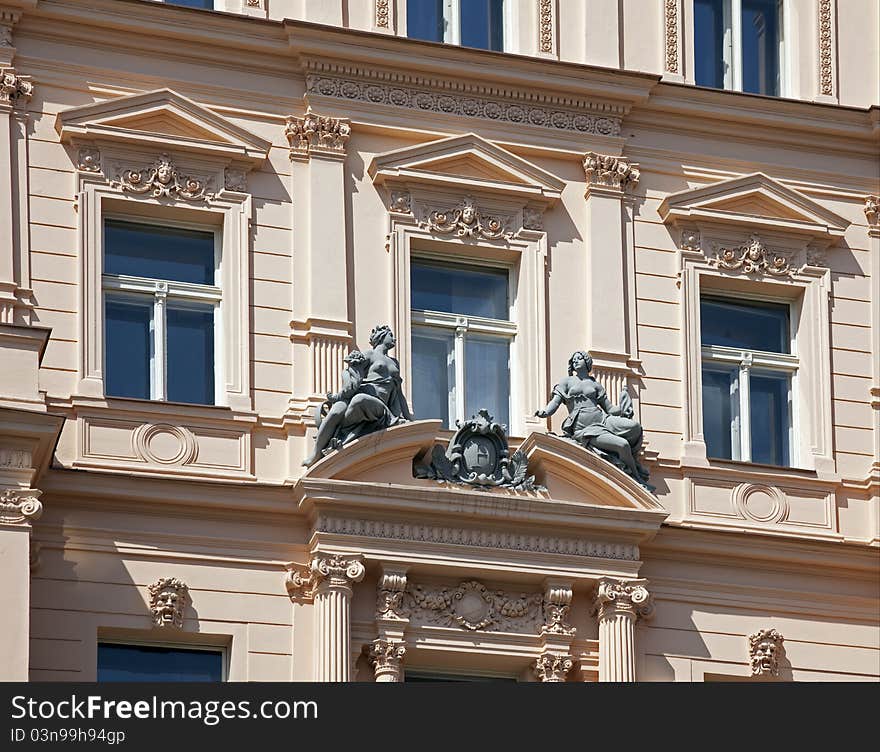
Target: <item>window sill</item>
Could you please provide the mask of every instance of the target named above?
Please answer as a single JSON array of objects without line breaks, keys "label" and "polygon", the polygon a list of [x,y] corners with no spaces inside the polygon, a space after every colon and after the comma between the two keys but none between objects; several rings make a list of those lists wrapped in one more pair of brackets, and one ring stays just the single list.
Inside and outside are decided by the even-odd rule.
[{"label": "window sill", "polygon": [[708,459],[709,467],[715,469],[723,469],[746,470],[756,472],[789,474],[804,477],[814,478],[818,476],[815,470],[804,468],[777,465],[709,457]]},{"label": "window sill", "polygon": [[70,405],[75,408],[104,409],[121,414],[125,413],[140,415],[146,415],[171,422],[190,419],[205,419],[223,421],[242,421],[256,423],[257,414],[249,410],[237,410],[225,405],[201,405],[197,404],[124,397],[111,397],[99,398],[83,396],[72,396]]}]

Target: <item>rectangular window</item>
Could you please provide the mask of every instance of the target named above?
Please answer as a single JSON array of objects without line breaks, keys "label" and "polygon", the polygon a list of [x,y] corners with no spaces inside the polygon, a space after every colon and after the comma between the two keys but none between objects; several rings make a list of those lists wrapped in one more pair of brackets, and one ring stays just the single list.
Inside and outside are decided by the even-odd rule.
[{"label": "rectangular window", "polygon": [[196,8],[213,9],[214,7],[214,0],[163,0],[166,4],[183,6]]},{"label": "rectangular window", "polygon": [[793,354],[790,309],[788,304],[756,302],[744,303],[740,300],[704,297],[701,302],[702,385],[703,431],[709,457],[784,466],[792,465],[793,393],[798,365],[797,355]]},{"label": "rectangular window", "polygon": [[457,266],[413,259],[411,266],[412,368],[413,407],[418,418],[437,418],[452,428],[456,420],[463,420],[485,407],[499,423],[510,424],[510,345],[517,328],[509,319],[509,276],[508,271],[491,267]]},{"label": "rectangular window", "polygon": [[504,0],[407,0],[407,35],[411,38],[462,45],[468,47],[499,51],[504,49]]},{"label": "rectangular window", "polygon": [[200,681],[219,682],[224,680],[224,651],[220,649],[206,649],[140,644],[99,643],[97,654],[97,682],[177,682]]},{"label": "rectangular window", "polygon": [[696,85],[742,91],[779,97],[781,89],[782,0],[694,0],[694,71]]},{"label": "rectangular window", "polygon": [[108,396],[129,397],[199,404],[214,404],[217,384],[215,347],[221,294],[214,281],[218,278],[217,241],[214,232],[165,225],[161,226],[107,218],[104,228],[105,392]]}]

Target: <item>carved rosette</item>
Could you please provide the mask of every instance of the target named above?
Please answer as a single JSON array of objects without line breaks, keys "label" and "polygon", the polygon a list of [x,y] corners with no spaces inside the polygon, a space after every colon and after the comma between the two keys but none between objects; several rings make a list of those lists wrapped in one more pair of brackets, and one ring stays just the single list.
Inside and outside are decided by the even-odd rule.
[{"label": "carved rosette", "polygon": [[827,96],[832,96],[834,92],[833,57],[833,16],[831,0],[818,0],[818,25],[819,37],[818,41],[819,55],[819,71],[820,93]]},{"label": "carved rosette", "polygon": [[716,252],[715,256],[709,259],[710,264],[720,269],[741,271],[746,274],[764,274],[777,277],[792,277],[797,271],[784,256],[770,251],[765,247],[757,235],[752,235],[747,244],[732,249],[724,248],[719,248]]},{"label": "carved rosette", "polygon": [[101,155],[99,149],[92,147],[84,147],[79,149],[77,157],[77,170],[85,172],[97,173],[101,171]]},{"label": "carved rosette", "polygon": [[29,76],[18,75],[13,68],[0,69],[0,103],[13,104],[29,101],[33,94],[33,84]]},{"label": "carved rosette", "polygon": [[554,50],[553,38],[554,34],[554,25],[553,12],[554,0],[539,0],[539,22],[538,26],[539,38],[539,49],[541,53],[548,54],[552,54]]},{"label": "carved rosette", "polygon": [[868,195],[865,199],[865,206],[864,210],[868,224],[875,228],[880,224],[880,196]]},{"label": "carved rosette", "polygon": [[389,207],[389,211],[402,214],[408,214],[412,213],[412,204],[411,193],[404,191],[392,191],[390,195]]},{"label": "carved rosette", "polygon": [[188,587],[183,581],[177,578],[171,577],[169,578],[161,578],[149,586],[150,602],[150,609],[154,624],[161,628],[171,627],[180,629],[183,625],[183,615],[188,599]]},{"label": "carved rosette", "polygon": [[590,152],[585,155],[583,162],[587,184],[612,188],[622,190],[633,187],[638,183],[640,175],[638,164],[630,162],[624,158],[598,154],[594,152]]},{"label": "carved rosette", "polygon": [[346,146],[351,134],[351,125],[349,119],[318,115],[309,111],[302,117],[292,116],[287,119],[285,134],[289,142],[291,159],[298,158],[307,158],[313,154],[324,154],[332,156],[345,157]]},{"label": "carved rosette", "polygon": [[574,664],[573,656],[567,655],[560,655],[544,653],[535,661],[534,670],[536,674],[542,682],[565,682],[567,674],[572,668]]},{"label": "carved rosette", "polygon": [[35,489],[5,489],[0,494],[0,523],[13,524],[26,524],[38,520],[42,514],[43,507],[39,499],[42,491]]},{"label": "carved rosette", "polygon": [[653,598],[645,586],[646,580],[620,580],[609,578],[603,578],[599,580],[596,592],[595,605],[600,622],[613,617],[618,614],[623,614],[629,617],[634,621],[639,618],[648,619],[653,615],[654,607]]},{"label": "carved rosette", "polygon": [[665,60],[666,70],[671,73],[679,73],[679,31],[678,8],[679,0],[665,0],[664,4],[665,20]]},{"label": "carved rosette", "polygon": [[228,190],[242,193],[247,192],[247,176],[246,171],[238,168],[226,168],[224,174],[224,187]]},{"label": "carved rosette", "polygon": [[573,637],[576,633],[576,629],[567,622],[572,596],[572,588],[567,586],[549,586],[545,593],[543,603],[544,622],[541,628],[541,634],[562,635],[560,636]]},{"label": "carved rosette", "polygon": [[388,29],[390,24],[389,0],[375,0],[375,24],[377,28],[384,29]]},{"label": "carved rosette", "polygon": [[161,154],[153,164],[145,167],[122,169],[111,182],[111,186],[135,194],[147,194],[156,198],[182,199],[189,201],[209,200],[213,196],[207,192],[209,180],[181,173],[171,158],[166,154]]},{"label": "carved rosette", "polygon": [[406,574],[399,572],[385,572],[380,579],[377,591],[376,619],[406,620],[407,610],[404,604],[404,598],[407,581]]},{"label": "carved rosette", "polygon": [[752,676],[761,677],[774,677],[779,675],[779,656],[783,649],[783,635],[774,629],[762,629],[748,636],[751,672]]},{"label": "carved rosette", "polygon": [[375,640],[370,644],[369,655],[374,671],[377,682],[401,682],[401,668],[406,652],[404,643],[380,639]]}]

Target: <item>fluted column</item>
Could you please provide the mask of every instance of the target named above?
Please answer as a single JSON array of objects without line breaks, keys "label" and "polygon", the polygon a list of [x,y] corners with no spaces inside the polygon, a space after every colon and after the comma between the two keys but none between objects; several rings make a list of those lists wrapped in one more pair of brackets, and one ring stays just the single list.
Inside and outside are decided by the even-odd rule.
[{"label": "fluted column", "polygon": [[351,682],[351,641],[350,608],[353,584],[361,581],[366,573],[361,556],[350,557],[330,554],[317,554],[311,559],[308,568],[292,566],[288,572],[286,580],[287,588],[292,597],[313,598],[315,618],[315,680],[327,682]]},{"label": "fluted column", "polygon": [[599,680],[603,682],[632,682],[636,680],[635,659],[635,626],[638,618],[649,618],[653,612],[653,600],[645,586],[646,580],[621,580],[602,577],[597,587],[595,604],[599,626]]}]

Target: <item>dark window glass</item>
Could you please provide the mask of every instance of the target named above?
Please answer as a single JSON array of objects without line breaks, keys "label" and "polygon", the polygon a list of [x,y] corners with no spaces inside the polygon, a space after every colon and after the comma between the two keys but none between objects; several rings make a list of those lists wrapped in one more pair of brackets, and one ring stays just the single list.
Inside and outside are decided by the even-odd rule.
[{"label": "dark window glass", "polygon": [[214,309],[178,309],[167,307],[167,398],[171,401],[198,404],[214,404]]},{"label": "dark window glass", "polygon": [[706,345],[718,345],[770,352],[790,353],[789,305],[753,302],[743,304],[715,299],[701,299],[701,344]]},{"label": "dark window glass", "polygon": [[742,0],[742,81],[743,91],[774,96],[779,94],[779,17],[777,0]]},{"label": "dark window glass", "polygon": [[165,0],[166,4],[198,8],[214,9],[214,0]]},{"label": "dark window glass", "polygon": [[150,330],[151,304],[133,304],[108,299],[105,306],[105,387],[107,396],[128,397],[150,399],[150,371],[151,339]]},{"label": "dark window glass", "polygon": [[407,0],[407,14],[406,18],[407,34],[410,38],[432,41],[442,42],[444,38],[443,0]]},{"label": "dark window glass", "polygon": [[465,340],[465,362],[466,384],[465,412],[467,416],[475,415],[481,408],[486,408],[498,423],[509,425],[510,382],[509,365],[509,345],[508,340],[486,339],[470,336]]},{"label": "dark window glass", "polygon": [[507,320],[509,315],[508,292],[508,275],[506,271],[458,267],[450,268],[422,263],[413,263],[411,268],[412,308]]},{"label": "dark window glass", "polygon": [[166,681],[170,682],[201,681],[222,682],[222,665],[223,655],[221,651],[198,650],[156,646],[98,643],[97,682],[110,682]]},{"label": "dark window glass", "polygon": [[412,369],[413,408],[418,419],[441,419],[445,427],[449,427],[449,399],[451,386],[454,381],[453,346],[453,332],[413,328],[412,339],[413,360]]},{"label": "dark window glass", "polygon": [[707,455],[712,458],[731,459],[739,456],[739,450],[737,445],[735,456],[732,440],[732,427],[738,402],[737,387],[737,370],[724,368],[704,367],[702,373],[703,432],[707,448]]},{"label": "dark window glass", "polygon": [[750,375],[751,458],[752,462],[783,466],[790,465],[789,452],[789,375],[752,369]]},{"label": "dark window glass", "polygon": [[214,233],[108,219],[105,223],[105,248],[104,271],[110,274],[119,274],[174,281],[213,285],[215,276],[215,256]]},{"label": "dark window glass", "polygon": [[478,683],[489,682],[516,682],[516,679],[512,677],[494,677],[462,674],[458,675],[454,674],[444,674],[428,672],[416,672],[406,671],[405,676],[405,682],[474,682]]},{"label": "dark window glass", "polygon": [[503,50],[503,0],[461,0],[460,38],[462,46],[501,51]]},{"label": "dark window glass", "polygon": [[723,0],[694,0],[694,19],[695,81],[697,85],[723,89],[725,68],[723,49],[724,27]]}]

